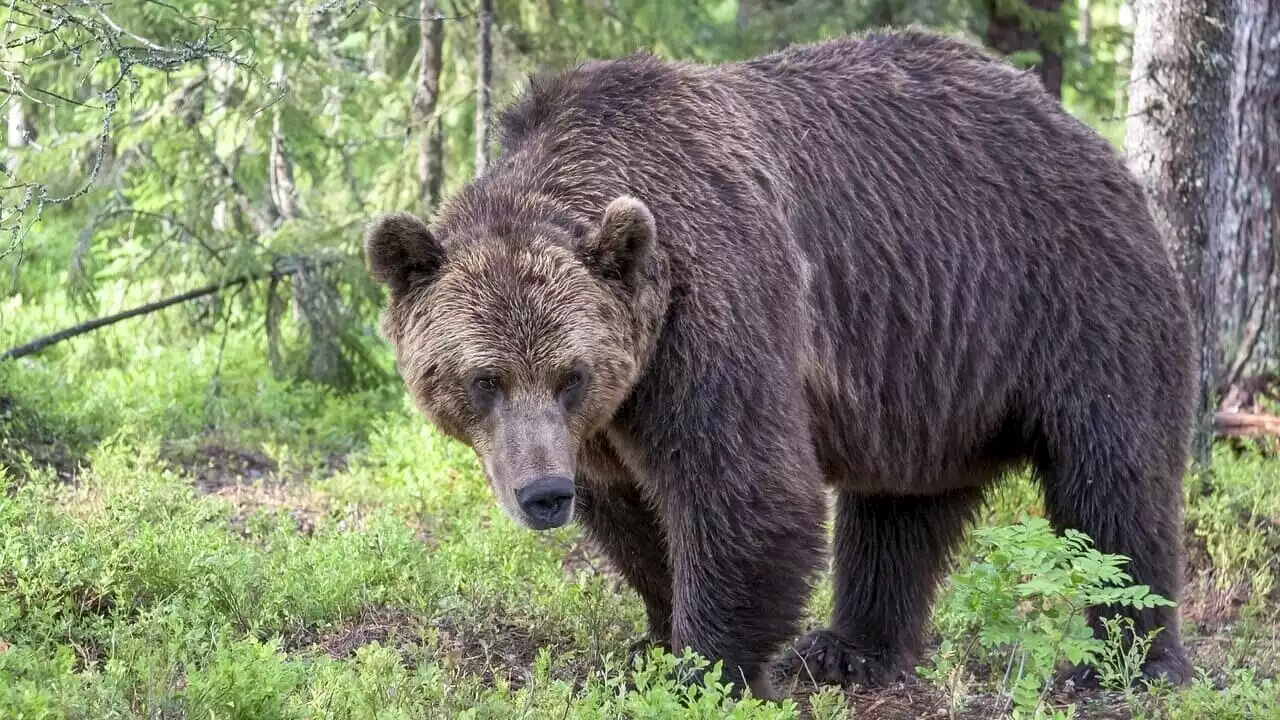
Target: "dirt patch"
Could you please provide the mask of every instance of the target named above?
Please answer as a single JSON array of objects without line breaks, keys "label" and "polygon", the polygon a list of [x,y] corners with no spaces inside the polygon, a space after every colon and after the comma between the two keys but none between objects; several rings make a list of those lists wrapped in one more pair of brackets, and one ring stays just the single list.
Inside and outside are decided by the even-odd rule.
[{"label": "dirt patch", "polygon": [[[850,689],[844,692],[846,707],[853,711],[852,717],[882,720],[915,720],[923,718],[953,718],[959,720],[973,720],[1008,717],[1011,707],[1009,699],[985,692],[967,692],[954,707],[946,690],[914,676],[885,688],[872,690]],[[1127,720],[1130,716],[1122,697],[1116,694],[1085,691],[1067,691],[1060,689],[1049,694],[1048,703],[1054,707],[1064,707],[1075,702],[1079,716],[1104,720]],[[812,717],[811,694],[822,689],[806,679],[775,680],[779,689],[790,694],[800,708],[802,717]]]},{"label": "dirt patch", "polygon": [[333,503],[326,494],[306,486],[267,480],[251,484],[224,486],[208,494],[229,500],[236,509],[230,520],[232,527],[241,535],[247,537],[253,534],[250,527],[251,520],[260,512],[270,514],[285,512],[290,516],[299,532],[308,536],[314,533],[316,526],[333,512]]},{"label": "dirt patch", "polygon": [[423,638],[423,624],[417,617],[405,610],[386,606],[368,607],[356,618],[337,627],[320,632],[313,630],[305,630],[285,639],[284,648],[287,652],[321,652],[337,660],[352,658],[360,648],[375,642],[400,649],[420,644]]},{"label": "dirt patch", "polygon": [[[480,677],[487,686],[494,687],[500,677],[513,689],[518,689],[525,684],[527,674],[542,646],[558,646],[554,641],[514,622],[503,618],[493,618],[483,630],[463,628],[451,618],[443,617],[433,623],[437,630],[445,666],[462,675]],[[570,648],[563,648],[564,653]]]},{"label": "dirt patch", "polygon": [[164,453],[166,459],[178,465],[188,474],[192,476],[195,487],[203,493],[214,494],[225,488],[265,479],[278,471],[279,467],[275,461],[260,450],[234,447],[214,442],[199,445],[193,452],[185,453],[171,449]]},{"label": "dirt patch", "polygon": [[1198,635],[1214,635],[1236,622],[1240,617],[1241,612],[1250,599],[1249,589],[1243,584],[1222,588],[1217,587],[1211,573],[1203,573],[1186,585],[1180,609],[1182,621],[1193,626]]},{"label": "dirt patch", "polygon": [[331,453],[321,458],[312,458],[296,466],[283,467],[274,459],[260,449],[212,438],[205,438],[193,446],[188,442],[167,444],[162,450],[161,457],[193,478],[197,489],[209,494],[222,487],[273,478],[284,481],[299,482],[307,480],[309,475],[317,475],[323,479],[348,469],[347,456],[341,453]]},{"label": "dirt patch", "polygon": [[[308,628],[286,635],[282,647],[286,652],[304,654],[323,653],[335,659],[350,659],[362,647],[376,642],[401,652],[406,667],[415,664],[415,649],[430,646],[437,652],[444,667],[459,676],[478,677],[489,687],[496,687],[500,678],[514,690],[524,686],[529,670],[543,646],[558,647],[552,640],[516,622],[499,618],[485,620],[483,628],[465,627],[450,616],[429,620],[406,609],[387,606],[370,606],[359,615],[334,627],[322,629]],[[569,647],[559,647],[563,652],[571,652]],[[570,674],[582,675],[575,669]]]},{"label": "dirt patch", "polygon": [[303,477],[308,470],[317,470],[323,475],[331,475],[346,468],[345,456],[332,454],[309,468],[282,468],[278,462],[260,449],[239,446],[214,440],[206,440],[194,447],[169,445],[161,452],[164,459],[190,478],[195,489],[204,494],[228,500],[237,509],[229,521],[234,530],[245,537],[252,534],[250,527],[252,519],[261,512],[271,514],[286,512],[293,520],[298,531],[306,535],[312,534],[319,523],[336,510],[335,503],[327,494],[313,488]]},{"label": "dirt patch", "polygon": [[[852,710],[852,717],[882,720],[902,720],[906,719],[960,717],[951,715],[946,697],[936,689],[915,681],[908,681],[875,691],[849,690],[844,691],[846,709]],[[779,689],[789,693],[801,710],[801,717],[812,717],[812,694],[824,689],[809,682],[795,682],[795,684],[777,683]]]}]

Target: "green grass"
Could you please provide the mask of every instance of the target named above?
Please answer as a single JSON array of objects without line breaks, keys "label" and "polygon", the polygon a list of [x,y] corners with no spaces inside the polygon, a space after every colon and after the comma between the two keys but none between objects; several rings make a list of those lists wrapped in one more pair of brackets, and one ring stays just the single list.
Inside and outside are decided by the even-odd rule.
[{"label": "green grass", "polygon": [[[999,673],[927,680],[877,693],[798,690],[793,700],[778,706],[733,702],[716,690],[689,691],[665,679],[663,662],[639,672],[622,666],[624,649],[644,628],[640,602],[582,550],[574,527],[539,536],[517,528],[497,509],[470,452],[426,427],[397,383],[347,395],[273,378],[252,326],[194,339],[176,313],[119,325],[53,348],[36,358],[0,365],[0,588],[0,718],[706,718],[877,717],[898,710],[918,716],[942,707],[981,718],[1008,714]],[[1213,491],[1188,485],[1189,593],[1184,631],[1204,677],[1190,689],[1076,697],[1082,717],[1253,718],[1280,716],[1276,673],[1280,644],[1280,462],[1223,453]],[[0,303],[0,344],[7,347],[72,322],[64,302],[51,294],[36,301]],[[1038,501],[1027,478],[1017,478],[993,497],[985,525],[1006,525],[1038,512]],[[811,605],[811,623],[824,616],[831,588],[824,580]],[[964,626],[948,616],[938,627]]]}]

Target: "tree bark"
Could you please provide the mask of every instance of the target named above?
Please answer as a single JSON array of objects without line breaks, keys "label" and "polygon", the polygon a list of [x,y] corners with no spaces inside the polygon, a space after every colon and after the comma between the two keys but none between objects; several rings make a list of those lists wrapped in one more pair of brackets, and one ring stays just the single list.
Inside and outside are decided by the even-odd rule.
[{"label": "tree bark", "polygon": [[475,135],[475,174],[479,175],[487,168],[490,137],[492,63],[492,42],[493,4],[492,0],[478,0],[477,25],[477,71],[476,94]]},{"label": "tree bark", "polygon": [[1222,260],[1217,279],[1224,357],[1234,357],[1218,385],[1223,391],[1243,373],[1263,370],[1261,366],[1277,359],[1276,274],[1275,234],[1280,230],[1280,124],[1280,2],[1243,2],[1234,25],[1234,69],[1228,121],[1227,191],[1223,217],[1215,238]]},{"label": "tree bark", "polygon": [[1213,429],[1218,330],[1216,293],[1217,263],[1212,241],[1227,197],[1224,161],[1228,145],[1226,132],[1230,81],[1231,32],[1235,0],[1141,0],[1137,4],[1126,142],[1129,166],[1144,185],[1151,214],[1181,276],[1195,319],[1198,365],[1198,386],[1192,454],[1201,471],[1209,467]]},{"label": "tree bark", "polygon": [[421,131],[417,164],[420,186],[419,198],[424,211],[428,213],[435,207],[439,200],[443,179],[443,136],[438,119],[433,117],[438,104],[444,33],[444,24],[437,16],[436,0],[420,0],[419,8],[420,26],[420,63],[418,79],[412,105],[413,123]]},{"label": "tree bark", "polygon": [[[985,41],[988,46],[1005,55],[1011,55],[1018,52],[1034,50],[1040,54],[1040,60],[1034,68],[1046,90],[1056,98],[1060,98],[1063,78],[1063,61],[1060,49],[1062,45],[1059,39],[1042,30],[1038,32],[1027,25],[1019,13],[1012,14],[1001,11],[999,0],[987,0]],[[1023,0],[1026,10],[1058,14],[1064,0]]]}]

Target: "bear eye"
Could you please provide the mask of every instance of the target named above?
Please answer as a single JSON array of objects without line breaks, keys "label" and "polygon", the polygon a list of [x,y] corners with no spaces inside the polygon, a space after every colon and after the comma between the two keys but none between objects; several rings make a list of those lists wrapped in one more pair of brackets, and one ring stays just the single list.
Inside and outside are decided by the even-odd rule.
[{"label": "bear eye", "polygon": [[566,408],[572,408],[580,402],[587,377],[586,369],[579,364],[569,371],[565,376],[561,384],[559,392],[562,402]]},{"label": "bear eye", "polygon": [[486,415],[492,408],[501,391],[501,385],[498,377],[491,374],[480,374],[470,378],[468,396],[473,407],[480,415]]},{"label": "bear eye", "polygon": [[580,369],[573,369],[567,376],[563,386],[562,391],[568,392],[567,391],[577,388],[583,382],[584,374]]}]

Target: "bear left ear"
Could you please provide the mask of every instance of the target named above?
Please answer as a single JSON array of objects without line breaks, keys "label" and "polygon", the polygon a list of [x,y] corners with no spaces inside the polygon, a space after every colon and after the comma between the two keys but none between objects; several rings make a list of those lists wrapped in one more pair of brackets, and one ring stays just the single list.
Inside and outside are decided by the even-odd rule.
[{"label": "bear left ear", "polygon": [[610,202],[603,212],[599,232],[581,242],[578,251],[584,263],[601,277],[629,283],[643,263],[655,240],[656,232],[655,221],[648,207],[640,200],[624,194]]},{"label": "bear left ear", "polygon": [[374,279],[388,286],[394,295],[406,292],[412,279],[433,277],[444,264],[445,251],[423,221],[408,212],[393,212],[383,216],[370,225],[365,235],[364,248],[367,266]]}]

